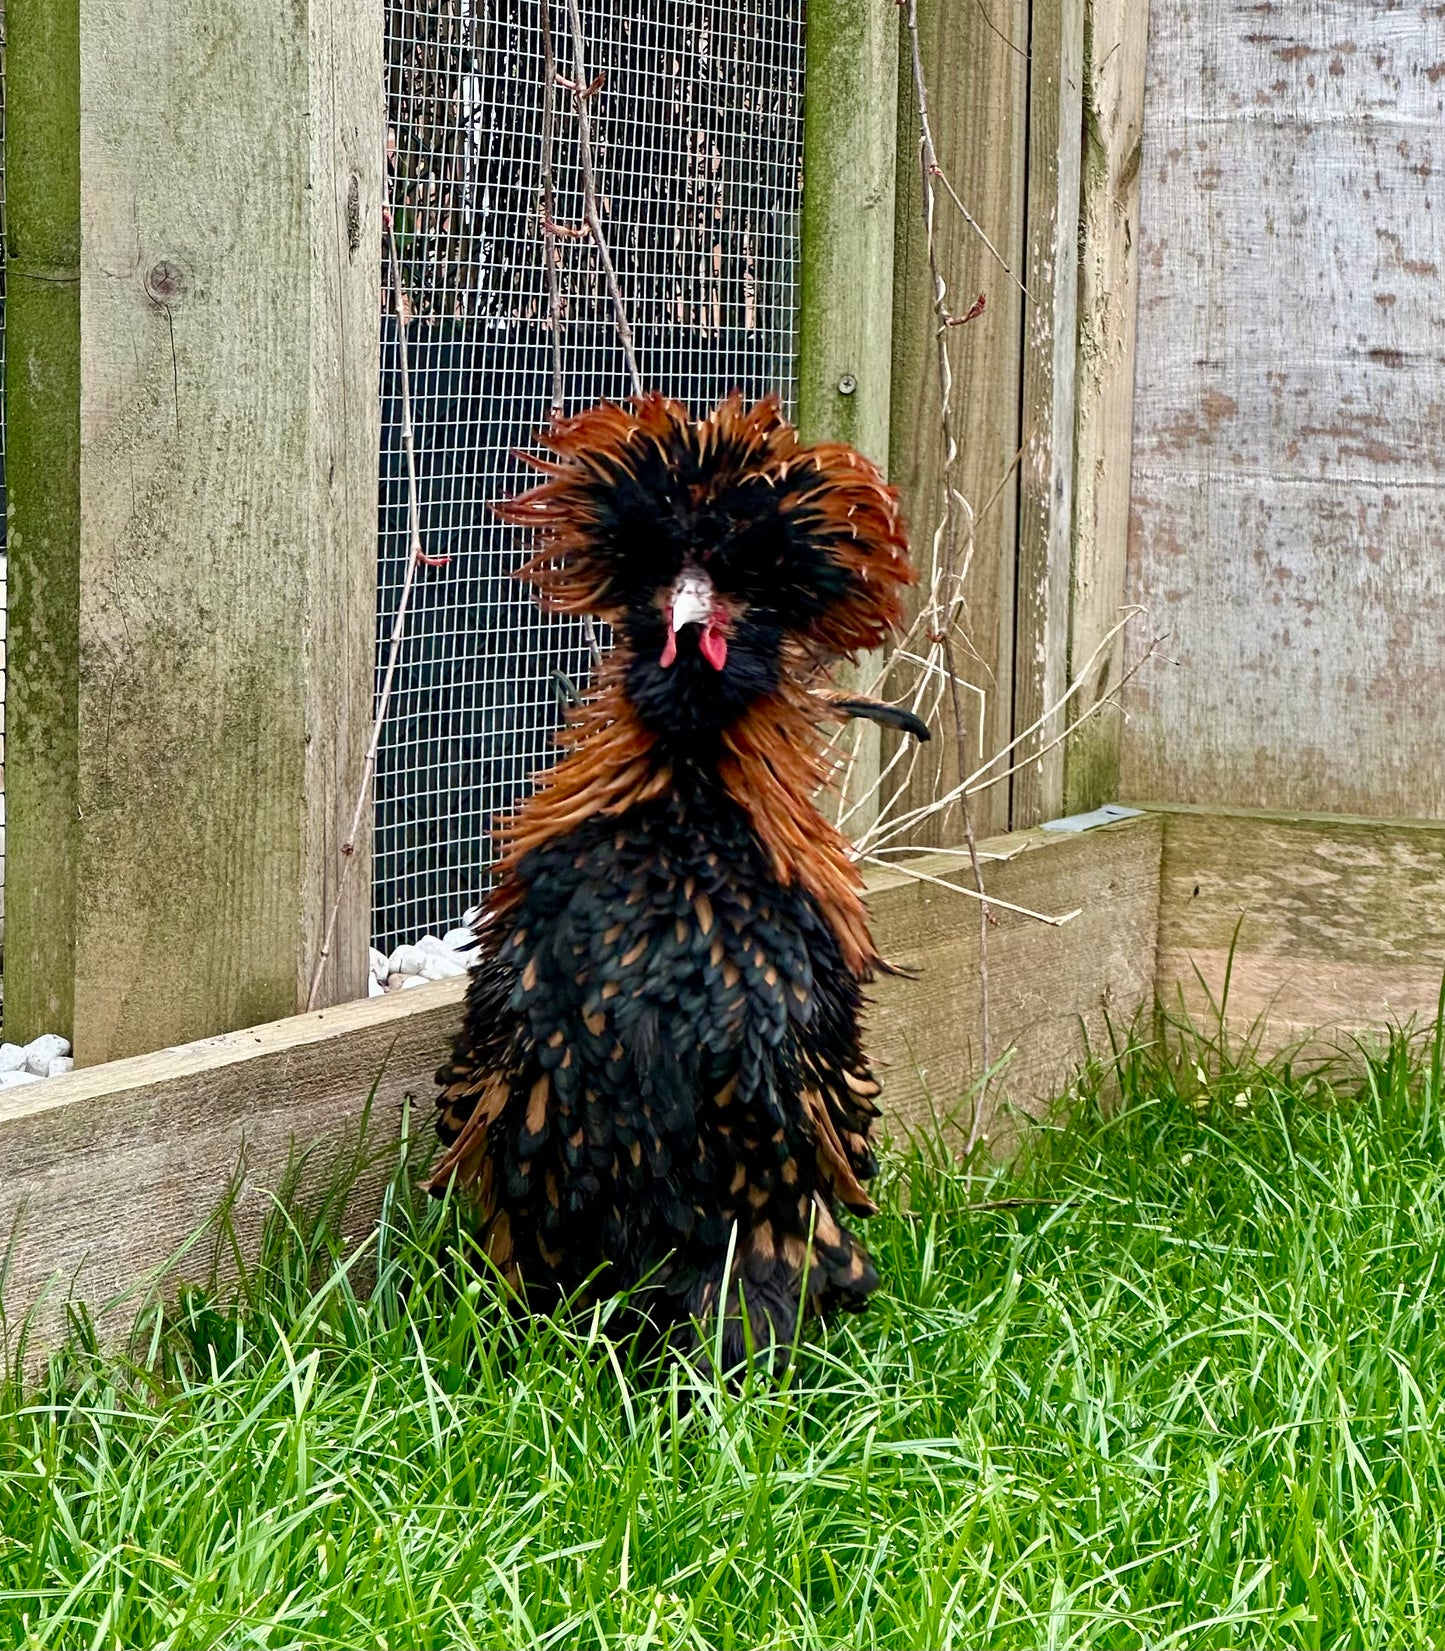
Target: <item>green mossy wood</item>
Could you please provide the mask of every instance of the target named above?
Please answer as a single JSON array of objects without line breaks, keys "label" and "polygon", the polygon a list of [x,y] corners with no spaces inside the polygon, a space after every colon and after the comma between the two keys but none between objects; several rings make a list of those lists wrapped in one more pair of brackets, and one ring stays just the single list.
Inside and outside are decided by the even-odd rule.
[{"label": "green mossy wood", "polygon": [[[374,621],[380,172],[382,143],[380,10],[359,0],[287,6],[283,22],[263,0],[199,0],[181,26],[145,0],[124,0],[78,22],[76,0],[21,0],[10,12],[12,637],[11,849],[6,968],[6,1033],[67,1032],[83,1065],[292,1013],[310,985],[369,732]],[[365,841],[349,884],[323,1002],[365,991],[369,898]]]}]

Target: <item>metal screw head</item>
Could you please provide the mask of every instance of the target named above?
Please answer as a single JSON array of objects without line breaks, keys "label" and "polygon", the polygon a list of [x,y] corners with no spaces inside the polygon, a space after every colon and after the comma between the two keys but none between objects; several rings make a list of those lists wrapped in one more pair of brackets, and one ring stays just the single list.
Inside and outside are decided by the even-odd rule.
[{"label": "metal screw head", "polygon": [[840,379],[837,387],[840,394],[847,396],[854,394],[857,387],[857,381],[855,376],[851,374],[844,374]]}]

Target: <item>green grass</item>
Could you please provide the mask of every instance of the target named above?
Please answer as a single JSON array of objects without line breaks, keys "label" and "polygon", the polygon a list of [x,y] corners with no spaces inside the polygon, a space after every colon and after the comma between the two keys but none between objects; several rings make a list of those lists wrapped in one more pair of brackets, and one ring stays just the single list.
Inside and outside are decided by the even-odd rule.
[{"label": "green grass", "polygon": [[307,1223],[274,1221],[262,1265],[238,1292],[189,1292],[163,1324],[146,1321],[128,1362],[88,1348],[84,1325],[42,1386],[0,1398],[0,1645],[645,1646],[1429,1645],[1445,1639],[1445,1337],[1439,1306],[1445,1199],[1440,1041],[1395,1040],[1346,1081],[1305,1080],[1179,1035],[1096,1068],[1076,1085],[1071,1125],[1042,1135],[1021,1167],[982,1182],[934,1151],[891,1160],[882,1214],[867,1227],[886,1285],[870,1314],[805,1347],[788,1382],[722,1390],[680,1369],[637,1368],[597,1316],[571,1328],[509,1325],[482,1280],[448,1291],[438,1276],[452,1222],[412,1210],[399,1178],[381,1238],[343,1256],[337,1205]]}]

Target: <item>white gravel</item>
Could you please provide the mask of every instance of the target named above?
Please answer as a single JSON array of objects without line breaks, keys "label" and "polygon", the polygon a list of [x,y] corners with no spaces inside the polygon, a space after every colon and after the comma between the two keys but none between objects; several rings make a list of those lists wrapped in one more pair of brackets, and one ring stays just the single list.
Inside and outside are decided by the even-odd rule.
[{"label": "white gravel", "polygon": [[468,973],[474,961],[476,935],[470,924],[477,913],[468,912],[468,925],[450,930],[444,935],[424,934],[414,942],[398,945],[387,957],[373,949],[371,956],[371,980],[369,995],[376,996],[443,979],[460,978]]},{"label": "white gravel", "polygon": [[70,1041],[56,1034],[42,1034],[25,1046],[24,1069],[38,1077],[48,1076],[50,1064],[54,1059],[71,1055]]},{"label": "white gravel", "polygon": [[[375,997],[440,980],[465,976],[473,965],[476,936],[471,926],[455,928],[440,936],[425,934],[414,943],[397,946],[389,956],[371,948],[368,996]],[[70,1042],[58,1034],[45,1033],[24,1045],[0,1041],[0,1090],[60,1076],[75,1069]],[[478,915],[474,911],[467,914],[468,925]]]},{"label": "white gravel", "polygon": [[57,1034],[43,1034],[26,1044],[0,1043],[0,1089],[20,1086],[71,1071],[74,1067],[70,1041]]}]

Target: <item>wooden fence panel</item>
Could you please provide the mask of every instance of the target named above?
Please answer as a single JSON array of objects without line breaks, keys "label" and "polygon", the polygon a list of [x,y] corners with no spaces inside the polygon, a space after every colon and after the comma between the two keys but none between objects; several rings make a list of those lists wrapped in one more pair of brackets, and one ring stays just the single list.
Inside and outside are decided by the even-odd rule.
[{"label": "wooden fence panel", "polygon": [[1205,1025],[1228,988],[1228,1020],[1232,1034],[1240,1038],[1258,1023],[1270,1050],[1307,1038],[1314,1047],[1348,1045],[1349,1038],[1376,1036],[1387,1024],[1432,1023],[1445,973],[1445,825],[1318,815],[1281,816],[1180,807],[1165,813],[1157,987],[1166,1006],[1183,1007]]},{"label": "wooden fence panel", "polygon": [[1440,363],[1445,357],[1445,236],[1439,198],[1440,133],[1445,127],[1445,14],[1438,5],[1387,0],[1318,0],[1305,7],[1261,7],[1154,0],[1150,17],[1130,596],[1151,608],[1176,666],[1154,666],[1140,680],[1124,745],[1123,790],[1134,798],[1424,818],[1445,815],[1440,706],[1445,703],[1445,406]]},{"label": "wooden fence panel", "polygon": [[[374,636],[381,95],[379,7],[357,0],[306,9],[283,26],[264,0],[199,0],[178,17],[143,0],[80,7],[78,50],[52,51],[42,25],[65,6],[27,0],[7,20],[22,72],[11,84],[11,111],[27,139],[11,156],[11,182],[27,204],[78,160],[79,189],[57,197],[69,216],[58,271],[21,270],[19,279],[66,283],[77,362],[62,405],[10,375],[21,431],[61,435],[51,476],[35,451],[10,477],[23,528],[13,561],[15,722],[9,765],[11,874],[6,964],[7,1033],[68,1032],[85,1064],[292,1012],[309,984],[369,734]],[[323,1002],[364,992],[370,903],[364,841],[349,886]],[[13,345],[21,362],[47,348],[27,305],[11,311]],[[35,216],[23,210],[22,251]]]},{"label": "wooden fence panel", "polygon": [[[374,1217],[408,1097],[414,1098],[423,1156],[430,1147],[435,1074],[458,1024],[464,983],[459,979],[263,1025],[0,1093],[0,1231],[9,1247],[4,1305],[11,1333],[43,1297],[34,1325],[36,1348],[62,1334],[68,1295],[98,1309],[144,1280],[205,1226],[240,1165],[243,1172],[232,1214],[243,1245],[252,1247],[294,1152],[315,1145],[310,1184],[324,1183],[355,1138],[370,1093],[376,1158],[357,1186],[351,1231],[359,1240]],[[989,952],[995,995],[993,1039],[997,1053],[1018,1046],[998,1090],[1023,1104],[1048,1096],[1082,1053],[1084,1031],[1101,1038],[1106,1010],[1127,1021],[1151,994],[1158,893],[1159,823],[1145,818],[1076,838],[1030,833],[985,843],[996,897],[1055,913],[1085,907],[1076,920],[1055,930],[1003,911]],[[881,949],[920,977],[877,982],[869,1045],[884,1076],[888,1128],[897,1133],[953,1111],[978,1072],[977,928],[973,901],[897,871],[870,878],[870,908]],[[914,872],[950,879],[960,861],[940,854],[919,861]],[[181,1267],[182,1276],[204,1276],[209,1252],[202,1248]],[[134,1294],[107,1321],[114,1331],[134,1318]]]}]

